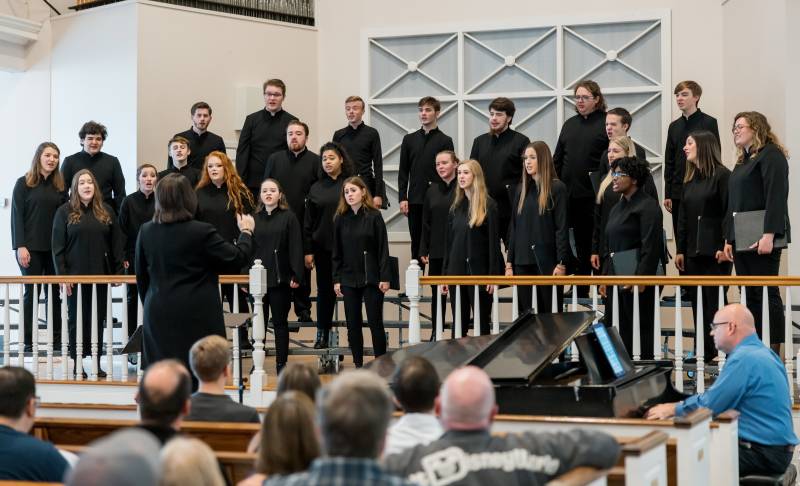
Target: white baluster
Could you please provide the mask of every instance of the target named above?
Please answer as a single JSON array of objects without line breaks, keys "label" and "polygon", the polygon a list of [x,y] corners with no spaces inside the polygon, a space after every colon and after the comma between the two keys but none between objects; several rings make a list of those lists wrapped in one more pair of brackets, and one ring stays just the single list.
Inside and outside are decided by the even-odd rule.
[{"label": "white baluster", "polygon": [[639,297],[638,285],[634,285],[632,288],[633,296],[633,324],[632,335],[633,360],[637,361],[641,359],[641,347],[640,328]]},{"label": "white baluster", "polygon": [[61,301],[60,309],[61,319],[61,365],[62,377],[65,381],[69,379],[69,354],[68,349],[69,345],[68,322],[68,305],[66,291],[67,290],[61,291],[61,285],[58,285],[57,291],[60,293]]},{"label": "white baluster", "polygon": [[[143,326],[143,302],[139,296],[137,291],[137,327]],[[141,350],[138,354],[137,369],[137,381],[143,377],[143,370],[142,353]],[[143,343],[141,348],[139,349],[143,349]]]},{"label": "white baluster", "polygon": [[264,348],[265,330],[265,326],[263,306],[262,300],[267,290],[266,271],[260,259],[256,259],[253,266],[249,269],[249,280],[250,292],[254,299],[253,334],[254,341],[253,360],[253,370],[250,380],[250,389],[251,397],[256,405],[263,405],[263,387],[266,376],[264,368],[265,354]]},{"label": "white baluster", "polygon": [[512,321],[515,321],[519,316],[518,292],[518,286],[513,284],[512,289]]},{"label": "white baluster", "polygon": [[480,288],[479,284],[474,286],[473,313],[473,336],[480,336],[480,327],[481,321],[480,314]]},{"label": "white baluster", "polygon": [[436,341],[441,341],[443,338],[443,322],[444,318],[443,314],[444,310],[442,304],[442,285],[436,285],[436,304],[435,302],[437,313],[436,312],[435,333],[435,337]]},{"label": "white baluster", "polygon": [[499,288],[496,284],[493,288],[493,292],[492,297],[493,297],[492,312],[491,314],[492,318],[492,334],[499,334],[500,330],[499,317]]},{"label": "white baluster", "polygon": [[31,327],[32,355],[33,374],[35,379],[39,377],[38,366],[38,356],[39,352],[38,339],[39,297],[40,286],[35,283],[32,285],[33,297],[31,319],[32,326]]},{"label": "white baluster", "polygon": [[406,272],[406,294],[409,300],[409,344],[413,345],[421,342],[421,328],[419,310],[419,304],[421,296],[421,289],[419,283],[419,279],[422,274],[422,271],[416,259],[412,259]]},{"label": "white baluster", "polygon": [[551,305],[551,312],[555,313],[559,313],[562,312],[562,308],[561,310],[558,305],[557,290],[558,287],[555,285],[552,286]]},{"label": "white baluster", "polygon": [[5,291],[3,301],[3,306],[4,310],[3,315],[3,361],[4,365],[10,364],[10,359],[11,355],[10,348],[11,331],[10,314],[10,285],[5,283],[4,288]]},{"label": "white baluster", "polygon": [[680,286],[676,286],[675,295],[675,301],[676,305],[675,310],[675,360],[676,390],[683,392],[683,332],[682,313],[681,290]]},{"label": "white baluster", "polygon": [[[98,324],[98,306],[97,283],[92,283],[91,306],[90,334],[91,338],[90,343],[91,361],[90,380],[95,381],[98,379],[97,372],[99,365],[98,349],[99,345],[98,341],[99,339],[98,333],[99,329]],[[79,301],[78,306],[82,305]]]},{"label": "white baluster", "polygon": [[663,358],[661,343],[661,321],[660,298],[659,285],[654,285],[654,320],[653,343],[653,353],[655,361]]},{"label": "white baluster", "polygon": [[[579,362],[579,351],[577,346],[574,340],[571,344],[571,362]],[[577,293],[573,291],[572,295],[571,308],[570,310],[573,312],[577,312],[578,308],[577,297]],[[591,287],[594,289],[594,286]]]},{"label": "white baluster", "polygon": [[24,368],[24,346],[25,330],[24,326],[25,318],[24,293],[24,285],[20,284],[18,287],[18,306],[19,310],[18,315],[19,316],[18,323],[18,361],[17,366]]},{"label": "white baluster", "polygon": [[[597,286],[595,285],[591,285],[591,286],[592,310],[596,313],[598,310],[598,295]],[[576,301],[576,297],[572,300]]]},{"label": "white baluster", "polygon": [[51,380],[53,379],[53,354],[54,350],[53,345],[53,300],[54,298],[53,285],[47,284],[47,319],[46,342],[46,368],[45,375],[46,379]]},{"label": "white baluster", "polygon": [[532,303],[532,307],[534,314],[538,314],[539,310],[538,308],[538,304],[537,285],[532,285],[531,288],[532,295],[531,298]]},{"label": "white baluster", "polygon": [[612,292],[613,293],[612,298],[612,325],[615,329],[619,330],[619,303],[618,286],[614,285]]},{"label": "white baluster", "polygon": [[786,287],[785,304],[785,325],[784,348],[785,365],[787,374],[789,381],[790,398],[794,403],[794,385],[791,378],[793,375],[793,363],[792,358],[793,354],[793,338],[792,315],[792,298],[791,294],[792,288],[788,286]]},{"label": "white baluster", "polygon": [[[718,310],[722,309],[725,304],[725,295],[723,286],[718,286]],[[726,359],[726,354],[722,351],[718,349],[718,373],[721,373],[725,363]]]},{"label": "white baluster", "polygon": [[[129,284],[122,284],[122,326],[121,337],[122,335],[123,350],[128,340],[129,319],[128,316],[128,298]],[[121,361],[121,381],[126,382],[128,378],[128,355],[120,353]]]},{"label": "white baluster", "polygon": [[76,316],[76,339],[75,350],[76,352],[75,367],[74,366],[76,380],[82,380],[83,366],[83,327],[82,323],[83,319],[82,290],[83,284],[74,284],[73,293],[77,288],[75,312]]},{"label": "white baluster", "polygon": [[454,317],[454,335],[456,339],[461,338],[462,336],[462,331],[461,308],[462,305],[461,300],[461,286],[457,285],[455,288],[455,307],[456,311]]},{"label": "white baluster", "polygon": [[577,292],[573,292],[571,298],[572,312],[576,312],[578,308],[578,299]]},{"label": "white baluster", "polygon": [[[106,337],[106,360],[107,372],[106,381],[113,381],[113,311],[112,307],[113,303],[112,297],[112,288],[110,285],[106,285]],[[124,367],[128,366],[125,362]],[[127,332],[126,328],[123,333]]]},{"label": "white baluster", "polygon": [[762,341],[768,348],[770,345],[770,321],[768,299],[768,286],[762,286],[761,324],[762,332]]},{"label": "white baluster", "polygon": [[745,306],[747,306],[747,301],[746,288],[744,285],[740,287],[740,303]]},{"label": "white baluster", "polygon": [[703,296],[703,286],[697,285],[696,312],[696,337],[695,341],[696,353],[696,370],[697,390],[698,394],[704,392],[705,388],[704,338],[705,340],[704,329]]},{"label": "white baluster", "polygon": [[[241,343],[240,342],[239,328],[234,328],[232,333],[233,337],[232,358],[233,356],[233,385],[238,389],[240,385],[241,377],[239,370],[239,356]],[[234,283],[233,286],[233,298],[232,306],[234,315],[240,313],[239,304],[239,291],[238,284]],[[247,329],[245,325],[245,332]]]}]

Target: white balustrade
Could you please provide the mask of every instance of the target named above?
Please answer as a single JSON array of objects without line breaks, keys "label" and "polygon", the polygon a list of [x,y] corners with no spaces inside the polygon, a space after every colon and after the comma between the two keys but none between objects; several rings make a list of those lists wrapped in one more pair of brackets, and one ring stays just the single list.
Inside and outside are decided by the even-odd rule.
[{"label": "white balustrade", "polygon": [[250,378],[250,393],[254,404],[261,405],[264,403],[263,396],[263,387],[265,383],[266,374],[264,368],[265,357],[264,342],[266,334],[262,299],[267,291],[267,280],[266,270],[263,266],[261,260],[256,259],[253,266],[249,269],[249,284],[250,292],[254,300],[253,331],[254,346],[253,353],[253,371]]}]

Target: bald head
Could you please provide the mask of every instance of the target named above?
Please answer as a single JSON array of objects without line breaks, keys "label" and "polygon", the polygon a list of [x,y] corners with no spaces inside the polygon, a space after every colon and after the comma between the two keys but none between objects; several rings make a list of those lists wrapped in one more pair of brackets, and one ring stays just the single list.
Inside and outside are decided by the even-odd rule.
[{"label": "bald head", "polygon": [[173,425],[175,421],[188,412],[187,402],[190,398],[191,390],[191,380],[185,365],[175,360],[164,360],[154,364],[147,369],[139,386],[138,397],[141,419],[147,422],[154,422],[165,425]]},{"label": "bald head", "polygon": [[754,318],[751,312],[742,304],[736,303],[727,305],[721,309],[715,314],[714,321],[715,325],[712,332],[715,344],[718,349],[726,353],[730,353],[742,340],[756,332]]},{"label": "bald head", "polygon": [[471,430],[488,428],[497,409],[493,385],[490,378],[482,369],[472,366],[468,366],[459,369],[450,374],[445,381],[441,389],[439,401],[439,412],[445,429],[452,430]]}]

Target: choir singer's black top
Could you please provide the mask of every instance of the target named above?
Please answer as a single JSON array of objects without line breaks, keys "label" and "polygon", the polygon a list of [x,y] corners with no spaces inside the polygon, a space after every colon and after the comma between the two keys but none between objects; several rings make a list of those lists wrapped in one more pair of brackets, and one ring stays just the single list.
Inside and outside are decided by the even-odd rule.
[{"label": "choir singer's black top", "polygon": [[500,248],[500,239],[498,221],[497,205],[491,197],[487,201],[487,212],[482,225],[469,228],[469,202],[466,198],[455,208],[449,213],[445,258],[443,263],[444,275],[500,275],[504,273],[503,257]]},{"label": "choir singer's black top", "polygon": [[552,180],[550,200],[544,214],[539,213],[539,195],[538,184],[530,182],[521,213],[517,211],[521,191],[518,189],[512,202],[512,215],[509,226],[509,244],[507,261],[516,265],[536,265],[542,274],[551,275],[557,264],[566,264],[570,255],[567,215],[568,196],[566,187],[560,180]]},{"label": "choir singer's black top", "polygon": [[[214,151],[226,152],[225,144],[222,137],[209,131],[199,134],[191,127],[183,132],[178,133],[173,137],[181,137],[186,138],[189,142],[190,153],[188,157],[188,165],[198,170],[202,170],[205,157],[210,153]],[[175,168],[171,157],[168,154],[167,165],[167,169]]]},{"label": "choir singer's black top", "polygon": [[112,217],[111,224],[104,224],[96,219],[90,206],[82,206],[81,220],[74,224],[69,224],[68,220],[70,209],[69,203],[64,203],[56,212],[53,225],[52,236],[52,248],[56,271],[57,275],[99,275],[122,274],[122,266],[124,238],[114,217],[113,211],[109,205],[104,203],[106,209]]},{"label": "choir singer's black top", "polygon": [[435,165],[436,155],[440,152],[446,150],[454,150],[452,138],[444,133],[437,126],[426,133],[423,128],[404,136],[401,147],[398,178],[399,198],[400,202],[406,200],[411,204],[423,205],[426,192],[431,183],[439,180]]},{"label": "choir singer's black top", "polygon": [[303,249],[299,243],[301,239],[301,232],[299,223],[294,213],[290,210],[275,208],[270,214],[265,208],[255,214],[254,247],[254,253],[253,260],[260,259],[267,272],[267,287],[288,286],[292,280],[298,283],[303,284],[304,268]]},{"label": "choir singer's black top", "polygon": [[579,114],[570,118],[564,123],[557,142],[553,157],[556,170],[559,178],[567,187],[571,198],[586,198],[593,197],[594,193],[589,177],[589,173],[598,169],[601,156],[603,152],[607,152],[609,142],[605,129],[606,112],[600,110],[596,110],[585,117]]},{"label": "choir singer's black top", "polygon": [[295,154],[290,150],[279,151],[271,155],[267,162],[262,179],[271,178],[279,181],[291,209],[296,215],[298,221],[303,221],[306,197],[312,185],[317,179],[321,164],[319,156],[305,147],[300,153]]},{"label": "choir singer's black top", "polygon": [[303,245],[305,254],[311,254],[318,251],[333,252],[334,217],[343,190],[342,188],[345,178],[341,175],[334,179],[324,173],[320,179],[311,186],[306,201],[303,226]]},{"label": "choir singer's black top", "polygon": [[332,263],[333,275],[333,282],[350,287],[363,287],[391,281],[391,275],[389,263],[388,237],[386,228],[380,211],[372,210],[362,206],[355,214],[350,208],[343,214],[336,217],[334,225],[334,243]]},{"label": "choir singer's black top", "polygon": [[663,230],[662,215],[658,201],[647,194],[642,190],[636,190],[629,199],[622,197],[610,212],[608,222],[605,228],[609,251],[613,253],[633,249],[639,249],[638,262],[635,275],[655,275],[663,253],[662,246]]},{"label": "choir singer's black top", "polygon": [[281,109],[273,115],[264,108],[247,116],[240,133],[236,156],[236,169],[247,187],[255,191],[259,189],[262,179],[266,163],[270,155],[278,151],[287,149],[287,129],[290,122],[297,117]]},{"label": "choir singer's black top", "polygon": [[56,211],[66,200],[66,192],[56,190],[52,183],[52,175],[47,178],[40,178],[40,183],[34,187],[28,187],[23,176],[17,180],[13,190],[11,224],[12,249],[16,250],[21,247],[25,247],[30,251],[50,251],[53,222]]},{"label": "choir singer's black top", "polygon": [[698,171],[690,182],[684,183],[679,211],[678,224],[676,232],[676,243],[677,253],[690,257],[699,255],[712,256],[723,249],[727,225],[728,186],[731,171],[723,166],[717,166],[712,177],[704,178]]},{"label": "choir singer's black top", "polygon": [[426,193],[423,206],[423,227],[419,251],[421,255],[426,255],[431,259],[443,259],[446,251],[445,241],[447,237],[447,227],[450,210],[454,195],[454,190],[457,183],[455,177],[449,184],[440,179],[436,182],[431,183]]},{"label": "choir singer's black top", "polygon": [[682,186],[686,171],[686,156],[684,150],[686,140],[690,133],[701,130],[706,130],[714,134],[718,141],[720,140],[717,123],[715,118],[698,110],[688,117],[682,116],[670,123],[667,134],[667,140],[665,149],[664,174],[665,199],[680,199],[682,194]]},{"label": "choir singer's black top", "polygon": [[[197,220],[212,224],[223,238],[229,242],[234,242],[238,237],[240,232],[237,224],[236,213],[233,204],[229,202],[226,183],[224,183],[218,188],[215,184],[211,183],[195,191],[197,192],[198,204],[196,218]],[[246,215],[252,213],[254,208],[244,201],[245,206],[244,211]]]},{"label": "choir singer's black top", "polygon": [[126,239],[124,259],[132,266],[135,260],[135,250],[136,240],[138,236],[139,230],[144,223],[152,220],[155,208],[154,202],[155,200],[154,193],[147,196],[139,189],[136,192],[126,197],[122,203],[118,219],[120,228]]},{"label": "choir singer's black top", "polygon": [[509,127],[497,136],[487,132],[474,139],[469,159],[477,160],[481,165],[490,197],[494,199],[500,214],[507,215],[510,209],[511,190],[520,180],[522,168],[522,157],[529,140],[527,136],[514,130]]},{"label": "choir singer's black top", "polygon": [[101,151],[93,156],[83,150],[65,158],[62,164],[61,170],[65,181],[65,185],[69,188],[76,173],[83,169],[87,169],[91,171],[102,194],[104,203],[111,205],[115,215],[126,195],[125,186],[125,180],[120,163],[118,158]]},{"label": "choir singer's black top", "polygon": [[193,189],[195,187],[201,178],[201,170],[187,164],[181,168],[177,168],[173,165],[168,166],[168,168],[158,173],[158,180],[159,180],[172,173],[177,173],[186,177],[189,181]]},{"label": "choir singer's black top", "polygon": [[[775,236],[789,234],[790,225],[788,211],[789,169],[787,160],[782,152],[775,144],[767,143],[757,154],[745,154],[743,163],[735,165],[729,179],[728,202],[728,212],[732,217],[732,213],[759,210],[766,210],[764,226],[764,233],[775,233]],[[728,242],[731,243],[735,240],[733,224],[729,224]]]},{"label": "choir singer's black top", "polygon": [[335,142],[341,143],[354,163],[357,175],[370,180],[374,180],[376,196],[381,196],[386,206],[386,195],[383,176],[383,164],[381,144],[379,132],[374,128],[363,123],[354,128],[349,125],[336,131],[331,139]]}]

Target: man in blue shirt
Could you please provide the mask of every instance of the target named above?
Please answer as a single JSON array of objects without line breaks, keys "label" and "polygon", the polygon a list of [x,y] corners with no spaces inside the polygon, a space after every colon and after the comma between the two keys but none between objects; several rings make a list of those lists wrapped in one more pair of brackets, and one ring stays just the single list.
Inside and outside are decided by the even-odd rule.
[{"label": "man in blue shirt", "polygon": [[798,440],[793,430],[790,395],[787,375],[779,357],[758,339],[752,314],[746,307],[740,304],[730,304],[716,313],[711,332],[717,349],[727,354],[727,362],[715,383],[704,393],[692,396],[682,402],[656,405],[647,412],[647,419],[662,419],[684,415],[701,407],[708,408],[716,415],[733,408],[739,412],[739,475],[765,474],[770,475],[782,474],[789,465]]},{"label": "man in blue shirt", "polygon": [[0,369],[0,480],[10,480],[40,482],[62,482],[64,475],[68,468],[68,463],[53,445],[27,435],[33,426],[37,399],[35,395],[35,381],[33,375],[23,368],[7,366]]}]

